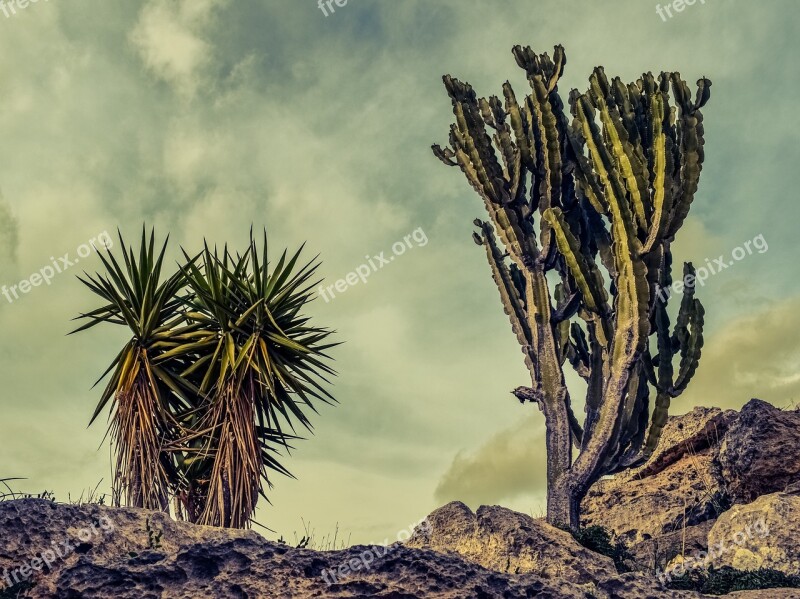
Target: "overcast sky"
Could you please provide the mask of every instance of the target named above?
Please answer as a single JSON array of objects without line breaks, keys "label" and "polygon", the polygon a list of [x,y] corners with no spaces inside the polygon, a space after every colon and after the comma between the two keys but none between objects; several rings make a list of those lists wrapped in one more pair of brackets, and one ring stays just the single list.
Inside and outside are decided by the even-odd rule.
[{"label": "overcast sky", "polygon": [[[149,0],[145,1],[41,0],[0,20],[0,284],[13,285],[107,230],[135,235],[143,221],[171,234],[173,257],[181,245],[196,249],[204,239],[242,244],[251,225],[269,227],[273,247],[307,244],[309,256],[320,253],[329,285],[413,232],[425,240],[329,302],[317,299],[307,310],[318,322],[338,330],[336,395],[341,405],[320,410],[314,436],[300,444],[288,463],[298,480],[280,478],[257,519],[290,539],[306,519],[321,537],[337,526],[356,543],[389,540],[447,500],[502,504],[535,515],[543,513],[544,464],[543,419],[532,405],[521,406],[508,392],[529,380],[482,253],[470,239],[473,218],[483,215],[482,204],[456,169],[447,169],[430,154],[430,143],[445,143],[452,114],[440,77],[446,72],[472,83],[482,95],[497,94],[507,78],[521,95],[527,85],[509,50],[517,42],[545,52],[561,42],[569,59],[560,89],[584,88],[594,65],[630,81],[645,71],[678,70],[692,83],[704,75],[713,81],[712,98],[705,110],[707,160],[691,215],[675,244],[675,259],[703,264],[762,234],[769,250],[754,252],[708,280],[697,293],[706,306],[707,340],[698,374],[687,392],[673,404],[677,414],[700,404],[738,408],[755,395],[783,407],[799,401],[800,280],[797,276],[798,158],[797,1],[706,0],[662,19],[651,1],[487,0],[351,0],[326,16],[313,0]],[[71,318],[95,302],[73,275],[99,266],[92,256],[11,303],[0,295],[0,476],[28,477],[19,486],[29,491],[53,490],[63,500],[110,478],[109,452],[102,420],[86,429],[99,392],[90,387],[127,338],[123,330],[101,329],[66,338]]]}]

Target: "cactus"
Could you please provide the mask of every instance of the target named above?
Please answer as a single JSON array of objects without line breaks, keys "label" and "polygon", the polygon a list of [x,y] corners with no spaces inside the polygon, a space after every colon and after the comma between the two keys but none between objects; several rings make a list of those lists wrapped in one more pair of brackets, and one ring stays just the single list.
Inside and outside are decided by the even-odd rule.
[{"label": "cactus", "polygon": [[[489,220],[476,219],[473,240],[484,248],[504,308],[523,353],[532,383],[511,392],[522,402],[536,403],[546,418],[548,521],[577,528],[581,498],[598,478],[644,462],[656,448],[672,399],[685,390],[697,368],[703,341],[703,306],[695,296],[691,263],[684,266],[686,286],[674,330],[670,331],[666,290],[671,286],[671,246],[696,194],[704,156],[702,108],[709,99],[711,81],[700,79],[695,100],[679,73],[644,74],[634,84],[608,78],[600,66],[591,75],[586,93],[570,92],[567,113],[557,87],[567,61],[563,47],[556,46],[552,57],[516,45],[512,51],[518,65],[525,70],[531,92],[520,100],[508,81],[503,86],[503,97],[478,98],[471,86],[448,75],[443,78],[455,115],[447,147],[432,146],[434,154],[448,166],[458,166],[485,204]],[[583,426],[573,412],[564,372],[567,362],[587,384]],[[677,378],[672,364],[680,355]]]}]

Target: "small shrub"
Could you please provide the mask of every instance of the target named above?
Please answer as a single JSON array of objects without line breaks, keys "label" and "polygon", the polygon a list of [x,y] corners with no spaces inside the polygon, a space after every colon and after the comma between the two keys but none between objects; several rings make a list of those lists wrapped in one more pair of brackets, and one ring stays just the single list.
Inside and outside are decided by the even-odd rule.
[{"label": "small shrub", "polygon": [[151,550],[160,549],[162,546],[161,541],[163,533],[163,530],[157,530],[152,527],[150,523],[150,517],[146,521],[146,530],[148,537],[148,548]]},{"label": "small shrub", "polygon": [[591,550],[611,558],[613,560],[618,572],[628,572],[632,569],[626,565],[625,561],[633,557],[627,550],[627,549],[621,541],[613,542],[611,533],[603,527],[598,525],[593,525],[588,527],[579,529],[578,531],[569,531],[578,543]]},{"label": "small shrub", "polygon": [[765,568],[748,571],[738,570],[728,566],[717,569],[711,568],[707,571],[699,569],[690,571],[680,576],[674,576],[666,586],[673,590],[691,590],[706,594],[719,595],[727,594],[735,591],[777,588],[800,588],[800,576],[791,576],[777,570]]},{"label": "small shrub", "polygon": [[0,599],[18,599],[27,596],[26,593],[36,585],[29,581],[21,581],[21,582],[6,588],[0,587]]}]

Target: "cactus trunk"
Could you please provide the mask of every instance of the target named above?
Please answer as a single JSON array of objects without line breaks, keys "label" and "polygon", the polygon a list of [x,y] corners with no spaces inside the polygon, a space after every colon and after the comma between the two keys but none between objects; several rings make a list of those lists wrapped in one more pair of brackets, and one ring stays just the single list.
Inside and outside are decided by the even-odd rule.
[{"label": "cactus trunk", "polygon": [[[574,491],[570,485],[570,479],[568,475],[564,475],[553,481],[548,480],[547,499],[547,520],[550,524],[577,530],[580,524],[580,502],[584,498]],[[550,448],[548,444],[548,463],[549,465]]]}]

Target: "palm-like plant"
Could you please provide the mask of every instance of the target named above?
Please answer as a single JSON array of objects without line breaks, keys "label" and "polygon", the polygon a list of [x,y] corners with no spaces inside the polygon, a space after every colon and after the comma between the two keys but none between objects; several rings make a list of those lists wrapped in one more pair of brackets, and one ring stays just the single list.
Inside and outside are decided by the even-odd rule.
[{"label": "palm-like plant", "polygon": [[102,322],[126,326],[133,335],[97,382],[113,371],[92,417],[91,423],[113,399],[109,429],[116,456],[114,483],[114,498],[118,505],[123,496],[127,505],[150,509],[167,510],[170,495],[177,476],[169,454],[162,451],[164,445],[180,436],[179,417],[194,407],[191,400],[192,387],[175,372],[181,365],[178,359],[156,363],[155,359],[168,347],[185,344],[197,333],[196,328],[182,325],[183,318],[179,310],[184,300],[177,295],[184,286],[183,274],[179,272],[162,280],[162,267],[167,240],[156,255],[154,234],[152,230],[148,241],[144,228],[138,258],[119,235],[124,269],[110,248],[105,256],[98,252],[106,271],[105,275],[84,273],[79,279],[105,302],[104,306],[77,317],[89,321],[72,333],[91,328]]},{"label": "palm-like plant", "polygon": [[318,281],[310,281],[318,267],[317,259],[298,267],[302,247],[288,261],[285,251],[273,270],[269,268],[266,231],[261,250],[252,236],[246,253],[234,257],[226,248],[220,253],[207,247],[195,259],[188,256],[178,272],[162,281],[162,268],[167,241],[157,255],[152,231],[148,242],[144,229],[138,259],[120,236],[124,269],[111,251],[100,256],[107,273],[78,278],[106,302],[103,306],[78,317],[89,320],[74,333],[104,322],[127,326],[133,335],[99,380],[113,372],[92,418],[92,423],[113,398],[114,405],[109,429],[116,452],[114,493],[117,504],[123,496],[127,505],[152,509],[168,510],[170,497],[176,497],[175,514],[194,523],[241,528],[249,526],[260,494],[265,497],[262,481],[271,487],[270,471],[292,476],[277,458],[281,449],[289,450],[297,424],[312,430],[305,408],[315,411],[314,400],[330,403],[336,401],[322,386],[334,372],[325,362],[331,331],[309,325],[309,319],[300,314]]},{"label": "palm-like plant", "polygon": [[239,528],[249,526],[264,481],[271,488],[270,470],[291,476],[277,458],[277,448],[290,449],[288,442],[295,437],[295,422],[311,431],[305,408],[315,411],[314,400],[330,403],[336,400],[321,386],[334,371],[323,361],[328,355],[330,330],[312,326],[300,311],[311,298],[316,281],[311,280],[319,265],[315,259],[298,267],[302,247],[289,260],[285,251],[273,270],[269,268],[266,231],[261,250],[251,235],[249,249],[242,255],[232,256],[226,248],[221,252],[205,247],[200,264],[189,261],[184,271],[190,291],[188,320],[208,334],[203,340],[163,354],[163,361],[193,355],[193,365],[181,374],[193,380],[203,401],[201,410],[194,417],[193,432],[185,441],[191,449],[182,463],[190,487],[183,502],[189,518],[201,524]]}]

